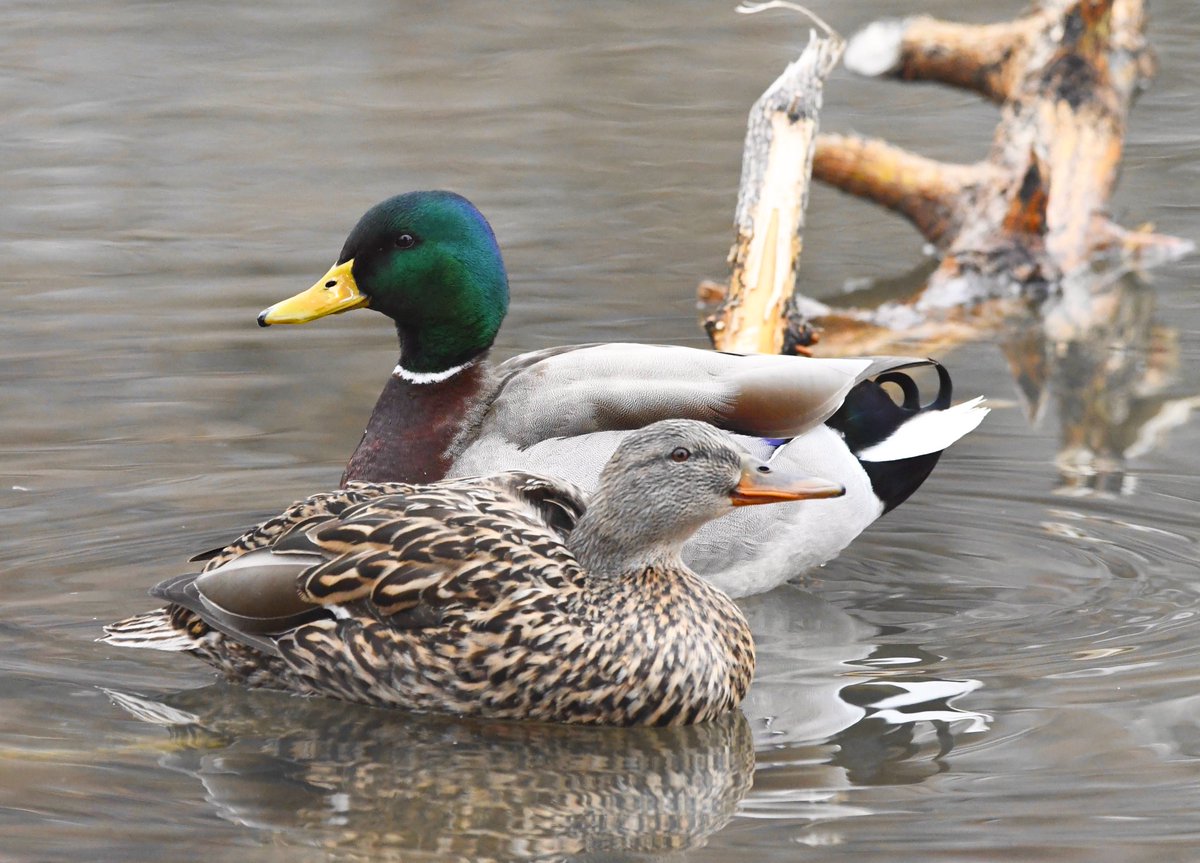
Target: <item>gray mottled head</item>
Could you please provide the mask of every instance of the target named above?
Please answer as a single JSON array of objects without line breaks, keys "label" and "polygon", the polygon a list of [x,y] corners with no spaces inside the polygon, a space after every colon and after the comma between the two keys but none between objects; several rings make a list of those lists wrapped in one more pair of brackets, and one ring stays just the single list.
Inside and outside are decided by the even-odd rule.
[{"label": "gray mottled head", "polygon": [[701,421],[665,420],[632,432],[621,443],[602,472],[590,505],[570,538],[570,546],[588,571],[611,574],[654,561],[677,560],[682,543],[703,524],[729,512],[736,506],[839,496],[845,492],[839,484],[778,469],[750,454],[729,434]]}]

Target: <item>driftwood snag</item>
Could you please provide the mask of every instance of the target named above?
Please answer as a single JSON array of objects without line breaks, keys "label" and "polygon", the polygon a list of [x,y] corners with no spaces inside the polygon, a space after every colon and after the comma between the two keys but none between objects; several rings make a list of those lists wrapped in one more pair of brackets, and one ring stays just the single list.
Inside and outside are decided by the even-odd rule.
[{"label": "driftwood snag", "polygon": [[[977,92],[1001,106],[1001,118],[988,156],[974,164],[948,164],[911,153],[883,141],[830,134],[816,135],[815,145],[792,144],[799,170],[767,177],[780,102],[767,99],[783,78],[756,104],[748,134],[737,216],[738,240],[729,259],[735,270],[725,305],[706,322],[716,347],[738,351],[786,351],[813,343],[818,325],[823,354],[939,353],[980,337],[996,337],[1032,420],[1053,404],[1062,428],[1058,464],[1063,483],[1075,489],[1125,494],[1133,485],[1124,474],[1124,460],[1153,446],[1156,438],[1200,409],[1196,386],[1177,383],[1180,360],[1176,331],[1154,321],[1154,296],[1128,272],[1178,258],[1193,250],[1192,242],[1156,233],[1148,226],[1128,231],[1112,222],[1106,208],[1117,177],[1128,115],[1137,92],[1154,73],[1154,61],[1144,38],[1144,0],[1041,0],[1033,12],[1017,21],[983,26],[956,24],[923,17],[872,24],[846,45],[846,66],[862,74],[946,83]],[[911,277],[900,280],[882,305],[877,289],[864,307],[834,309],[795,293],[780,306],[794,284],[811,154],[812,175],[848,193],[870,199],[907,217],[938,251],[941,262],[914,296]],[[811,92],[812,129],[827,68],[823,67]],[[710,301],[723,294],[723,286],[710,282],[702,295]]]},{"label": "driftwood snag", "polygon": [[[965,342],[994,336],[1008,362],[1023,406],[1034,422],[1052,404],[1060,425],[1059,482],[1073,493],[1127,494],[1137,485],[1125,472],[1124,461],[1153,447],[1160,436],[1200,409],[1195,385],[1180,386],[1178,333],[1154,320],[1154,296],[1128,271],[1180,257],[1194,248],[1190,242],[1142,228],[1127,231],[1111,221],[1105,209],[1117,177],[1127,117],[1137,91],[1155,71],[1144,37],[1144,0],[1044,0],[1033,13],[1015,22],[983,26],[951,24],[924,17],[870,25],[846,47],[846,65],[865,74],[934,81],[974,90],[1001,105],[1001,118],[989,156],[975,164],[945,164],[877,140],[824,134],[810,144],[793,145],[799,170],[767,176],[776,128],[766,93],[751,115],[737,215],[738,238],[730,257],[735,272],[724,307],[706,321],[716,347],[738,351],[806,351],[819,329],[823,354],[897,353],[940,354]],[[813,175],[849,193],[867,198],[906,216],[939,252],[941,262],[914,296],[911,276],[898,280],[881,305],[877,285],[864,308],[833,308],[792,293],[800,247],[810,154]],[[710,282],[702,296],[711,300],[723,294],[723,286]],[[824,69],[812,97],[814,131]]]},{"label": "driftwood snag", "polygon": [[847,192],[871,199],[906,216],[939,251],[941,262],[918,297],[871,309],[852,309],[823,315],[824,347],[845,352],[894,350],[900,339],[936,351],[983,336],[996,336],[1032,421],[1052,403],[1060,426],[1058,465],[1062,484],[1075,490],[1121,494],[1130,491],[1123,462],[1153,445],[1156,438],[1200,407],[1200,396],[1174,382],[1180,357],[1173,330],[1154,323],[1154,295],[1123,272],[1180,257],[1192,249],[1191,242],[1141,229],[1126,230],[1111,221],[1106,208],[1117,178],[1128,115],[1137,92],[1154,73],[1153,57],[1144,40],[1144,0],[1045,0],[1031,15],[1007,24],[968,26],[921,18],[872,25],[849,41],[845,63],[861,73],[940,82],[970,89],[1003,106],[989,156],[973,165],[951,165],[920,157],[880,141],[823,134],[818,140],[813,175]]},{"label": "driftwood snag", "polygon": [[952,165],[925,159],[882,142],[849,136],[819,135],[812,172],[820,180],[903,213],[942,254],[942,263],[916,307],[931,310],[1011,294],[1014,285],[1025,297],[1037,300],[1056,293],[1063,278],[1084,271],[1102,257],[1127,265],[1151,264],[1188,253],[1191,243],[1145,230],[1128,231],[1111,222],[1105,209],[1117,177],[1127,117],[1135,95],[1155,70],[1152,55],[1144,40],[1144,0],[1045,0],[1035,12],[1013,23],[979,26],[952,24],[925,17],[873,24],[852,38],[845,53],[848,67],[865,74],[937,81],[974,90],[1004,106],[989,157],[973,165]]},{"label": "driftwood snag", "polygon": [[[1154,72],[1154,59],[1144,39],[1144,0],[1043,0],[1033,12],[1017,21],[988,25],[963,25],[922,17],[873,23],[845,45],[847,67],[864,74],[939,82],[970,89],[1001,105],[1002,114],[989,155],[974,164],[949,164],[920,156],[879,140],[816,133],[823,82],[844,46],[830,30],[825,38],[814,35],[801,57],[764,93],[750,114],[736,217],[737,238],[730,254],[732,274],[723,305],[704,322],[716,348],[743,352],[806,352],[820,334],[834,350],[864,351],[894,345],[902,327],[905,342],[947,346],[971,337],[973,325],[991,331],[1009,315],[1022,313],[1015,300],[1036,305],[1061,293],[1063,281],[1102,262],[1125,268],[1150,266],[1189,253],[1191,242],[1154,233],[1149,226],[1128,231],[1110,220],[1106,207],[1117,178],[1127,117],[1136,93]],[[832,310],[794,292],[810,175],[903,214],[938,251],[942,261],[924,290],[898,308]]]},{"label": "driftwood snag", "polygon": [[729,258],[733,274],[723,304],[704,324],[716,348],[743,353],[787,353],[813,342],[811,330],[788,325],[801,319],[792,298],[802,247],[802,233],[824,80],[840,58],[844,42],[831,31],[822,36],[813,31],[803,52],[764,93],[751,109],[743,157],[742,176],[735,218],[736,237]]}]

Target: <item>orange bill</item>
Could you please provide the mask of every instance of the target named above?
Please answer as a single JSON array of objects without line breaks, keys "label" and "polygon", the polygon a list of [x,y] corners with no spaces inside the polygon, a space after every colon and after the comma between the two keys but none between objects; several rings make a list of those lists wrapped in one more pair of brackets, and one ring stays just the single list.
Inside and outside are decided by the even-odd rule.
[{"label": "orange bill", "polygon": [[741,479],[730,496],[734,506],[756,505],[790,501],[809,500],[838,497],[845,494],[845,488],[841,484],[817,477],[810,476],[799,471],[770,464],[754,457],[747,456],[743,460],[743,468]]}]

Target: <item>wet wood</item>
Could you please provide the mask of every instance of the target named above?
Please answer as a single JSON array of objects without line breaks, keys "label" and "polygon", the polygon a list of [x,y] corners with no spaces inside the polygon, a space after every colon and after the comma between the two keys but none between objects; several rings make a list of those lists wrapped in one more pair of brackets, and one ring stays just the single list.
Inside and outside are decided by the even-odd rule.
[{"label": "wet wood", "polygon": [[975,165],[951,165],[924,158],[885,143],[851,136],[821,135],[817,141],[813,176],[852,194],[873,200],[906,216],[943,256],[923,300],[924,309],[959,305],[1010,292],[1014,285],[1030,296],[1048,296],[1067,275],[1084,271],[1101,257],[1142,264],[1187,253],[1190,243],[1146,230],[1128,231],[1109,221],[1106,207],[1117,177],[1128,113],[1136,92],[1153,71],[1153,58],[1144,39],[1144,0],[1046,0],[1032,14],[1013,23],[978,26],[955,24],[924,17],[872,25],[850,40],[846,63],[859,71],[917,80],[933,80],[968,88],[1004,104],[990,154]]},{"label": "wet wood", "polygon": [[731,277],[723,303],[704,323],[715,348],[741,353],[781,353],[811,342],[811,333],[789,324],[800,319],[792,299],[801,252],[805,211],[824,80],[842,54],[843,41],[833,33],[812,33],[804,51],[761,96],[750,111],[735,221],[736,238],[730,253]]},{"label": "wet wood", "polygon": [[[812,144],[802,137],[785,149],[797,163],[781,174],[771,156],[787,101],[776,93],[792,68],[756,104],[748,131],[737,217],[738,236],[730,257],[734,272],[723,305],[705,321],[715,345],[728,351],[805,351],[820,338],[823,353],[944,352],[959,343],[1002,331],[1015,320],[1050,314],[1066,285],[1089,281],[1095,269],[1146,267],[1187,254],[1194,244],[1144,226],[1130,230],[1113,223],[1106,209],[1117,178],[1128,114],[1136,93],[1155,69],[1144,35],[1144,0],[1045,0],[1018,21],[969,26],[923,17],[872,24],[846,47],[846,64],[858,72],[917,81],[935,81],[969,89],[1001,104],[1001,115],[990,152],[974,164],[950,164],[927,158],[880,140],[820,133]],[[812,176],[904,215],[935,248],[941,260],[921,291],[877,308],[832,309],[794,292],[808,177],[809,156]],[[801,130],[815,129],[825,71],[813,78],[811,122]],[[705,296],[713,300],[723,286],[708,284]]]},{"label": "wet wood", "polygon": [[887,76],[905,80],[934,81],[975,91],[996,102],[1002,102],[1015,92],[1028,61],[1027,54],[1039,29],[1053,13],[1043,9],[1017,21],[983,25],[969,25],[943,21],[927,16],[875,22],[851,38],[847,48],[845,64],[851,71],[867,76]]},{"label": "wet wood", "polygon": [[995,173],[987,164],[967,165],[952,165],[923,157],[877,139],[825,134],[818,137],[821,143],[815,152],[813,171],[815,176],[851,194],[868,199],[904,215],[932,242],[955,236],[961,229],[962,207],[960,202],[995,181]]}]

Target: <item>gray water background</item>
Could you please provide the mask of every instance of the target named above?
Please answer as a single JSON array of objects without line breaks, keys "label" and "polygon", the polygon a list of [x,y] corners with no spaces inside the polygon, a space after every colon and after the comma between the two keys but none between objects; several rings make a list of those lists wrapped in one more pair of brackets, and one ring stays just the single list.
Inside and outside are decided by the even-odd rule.
[{"label": "gray water background", "polygon": [[[336,480],[395,357],[394,335],[381,317],[360,312],[300,328],[257,329],[254,314],[323,274],[360,212],[387,195],[414,188],[450,187],[472,198],[492,220],[510,265],[514,301],[497,354],[596,339],[706,344],[696,324],[695,283],[724,273],[747,107],[804,44],[806,29],[791,15],[734,16],[729,2],[321,3],[8,2],[0,4],[0,599],[0,861],[643,859],[730,860],[1192,860],[1200,827],[1199,421],[1200,306],[1191,259],[1114,286],[1120,324],[1037,342],[1052,367],[1048,396],[1009,374],[1030,339],[991,337],[947,354],[960,398],[986,393],[995,409],[981,429],[950,451],[917,496],[869,530],[844,556],[796,585],[745,602],[759,639],[760,673],[742,719],[680,732],[540,730],[416,718],[218,686],[197,662],[95,645],[99,624],[149,606],[144,589],[244,525]],[[1162,71],[1132,114],[1115,217],[1199,238],[1200,7],[1187,0],[1155,2],[1149,31]],[[969,93],[858,79],[838,70],[827,90],[825,129],[876,134],[931,156],[968,162],[986,153],[997,112]],[[819,187],[812,194],[802,276],[808,294],[830,300],[860,288],[910,290],[929,268],[918,237],[901,219]],[[824,2],[812,6],[846,34],[880,16],[920,12],[984,22],[1016,14],[1020,4]],[[1111,365],[1129,395],[1109,410],[1080,410],[1075,397]],[[1115,442],[1116,457],[1059,457],[1075,437]]]}]

